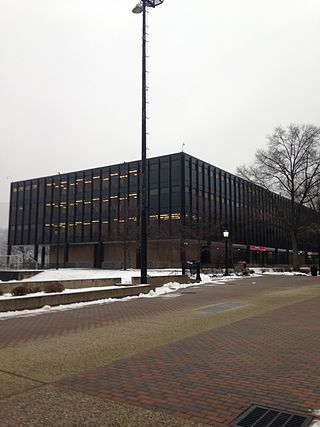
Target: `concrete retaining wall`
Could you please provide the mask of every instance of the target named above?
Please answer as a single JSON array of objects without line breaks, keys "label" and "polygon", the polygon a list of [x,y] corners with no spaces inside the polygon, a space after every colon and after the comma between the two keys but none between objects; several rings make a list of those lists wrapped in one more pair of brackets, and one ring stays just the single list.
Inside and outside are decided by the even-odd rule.
[{"label": "concrete retaining wall", "polygon": [[29,287],[38,287],[42,290],[44,290],[46,286],[54,284],[59,283],[63,284],[66,289],[71,289],[84,288],[104,286],[112,286],[120,282],[121,284],[121,278],[118,277],[116,278],[86,279],[67,280],[53,281],[29,281],[25,282],[17,281],[13,283],[0,283],[0,290],[4,293],[10,293],[15,287],[23,285]]},{"label": "concrete retaining wall", "polygon": [[153,290],[155,290],[156,286],[150,285],[145,285],[143,286],[132,286],[108,290],[81,291],[68,294],[64,293],[47,295],[24,297],[16,297],[5,300],[0,300],[0,312],[13,311],[19,310],[40,308],[46,305],[55,306],[59,305],[91,301],[109,298],[122,298],[128,296],[135,296],[142,293],[146,294]]}]

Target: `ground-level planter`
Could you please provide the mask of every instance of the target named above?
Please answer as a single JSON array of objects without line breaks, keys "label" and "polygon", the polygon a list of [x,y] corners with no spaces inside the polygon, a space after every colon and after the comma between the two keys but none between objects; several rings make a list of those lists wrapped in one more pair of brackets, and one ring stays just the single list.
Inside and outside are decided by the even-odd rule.
[{"label": "ground-level planter", "polygon": [[0,312],[14,311],[19,310],[34,309],[41,308],[46,305],[51,306],[57,306],[59,305],[86,302],[110,298],[121,298],[129,296],[137,296],[142,293],[146,294],[155,289],[156,285],[138,285],[134,286],[128,286],[118,287],[115,289],[106,289],[87,291],[80,291],[69,293],[64,292],[60,293],[35,296],[31,295],[20,297],[16,297],[0,300]]}]

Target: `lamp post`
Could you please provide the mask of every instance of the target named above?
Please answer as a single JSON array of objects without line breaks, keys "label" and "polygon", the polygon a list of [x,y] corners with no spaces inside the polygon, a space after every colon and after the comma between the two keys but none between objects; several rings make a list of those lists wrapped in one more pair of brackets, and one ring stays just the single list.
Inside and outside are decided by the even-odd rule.
[{"label": "lamp post", "polygon": [[227,276],[229,275],[228,270],[228,244],[229,232],[230,231],[227,230],[223,231],[223,236],[225,239],[225,274],[223,275]]},{"label": "lamp post", "polygon": [[146,20],[146,7],[155,7],[163,3],[164,0],[142,0],[133,8],[132,12],[136,14],[142,13],[142,120],[141,127],[142,125],[141,142],[141,169],[140,174],[141,178],[140,197],[140,258],[141,280],[141,284],[147,284],[147,228],[148,224],[147,211],[147,170],[146,147],[147,132],[146,125],[147,118],[146,114],[147,96],[147,90],[146,77],[147,73],[146,66],[146,60],[147,56],[146,51],[147,38],[146,27],[147,29]]}]

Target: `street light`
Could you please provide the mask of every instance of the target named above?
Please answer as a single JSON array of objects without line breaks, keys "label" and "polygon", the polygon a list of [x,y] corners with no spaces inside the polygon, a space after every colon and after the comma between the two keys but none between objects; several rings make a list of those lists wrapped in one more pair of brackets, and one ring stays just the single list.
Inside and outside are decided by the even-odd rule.
[{"label": "street light", "polygon": [[164,0],[142,0],[133,8],[132,12],[136,14],[142,13],[142,123],[141,146],[141,176],[140,199],[140,258],[141,280],[141,284],[147,284],[147,227],[148,223],[147,218],[147,171],[146,148],[146,141],[147,137],[146,122],[147,118],[146,114],[147,96],[146,97],[147,91],[146,76],[147,72],[146,67],[146,60],[147,56],[146,51],[147,36],[146,29],[147,28],[146,21],[146,7],[155,7],[163,3]]},{"label": "street light", "polygon": [[225,274],[223,275],[227,276],[229,275],[228,270],[228,244],[229,232],[230,231],[227,230],[223,231],[223,236],[225,239]]}]

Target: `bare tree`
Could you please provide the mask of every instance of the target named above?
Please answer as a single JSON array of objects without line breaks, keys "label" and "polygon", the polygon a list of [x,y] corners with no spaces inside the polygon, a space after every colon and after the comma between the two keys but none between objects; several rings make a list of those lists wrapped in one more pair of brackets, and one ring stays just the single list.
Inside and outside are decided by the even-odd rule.
[{"label": "bare tree", "polygon": [[268,138],[268,144],[266,149],[261,149],[256,152],[254,164],[250,166],[242,166],[238,168],[237,173],[243,178],[253,182],[269,190],[277,193],[288,199],[288,208],[282,215],[285,219],[286,224],[291,236],[293,255],[293,267],[298,269],[298,236],[302,226],[303,214],[302,216],[304,206],[312,207],[312,202],[315,197],[315,189],[317,189],[320,183],[320,128],[313,125],[298,125],[292,124],[285,129],[281,127],[276,128],[273,133]]}]

